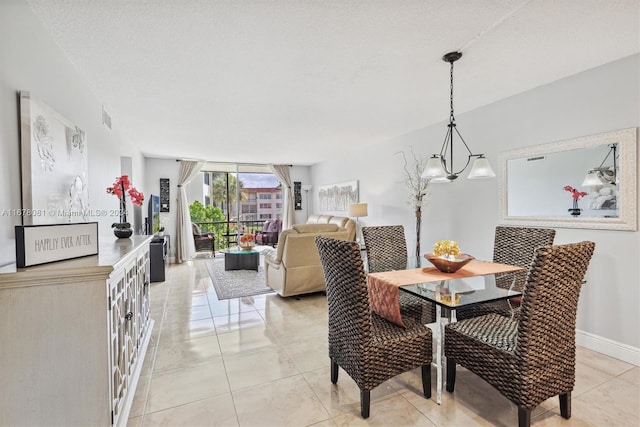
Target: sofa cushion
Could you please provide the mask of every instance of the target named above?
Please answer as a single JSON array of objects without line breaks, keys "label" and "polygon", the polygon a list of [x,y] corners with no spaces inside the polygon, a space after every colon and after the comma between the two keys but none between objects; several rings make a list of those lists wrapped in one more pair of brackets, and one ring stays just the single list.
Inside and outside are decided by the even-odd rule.
[{"label": "sofa cushion", "polygon": [[330,232],[334,232],[338,230],[338,226],[334,224],[298,224],[291,227],[299,233],[313,233]]},{"label": "sofa cushion", "polygon": [[338,226],[339,227],[346,227],[347,222],[351,219],[347,217],[343,217],[335,216],[329,220],[329,224],[334,224]]}]

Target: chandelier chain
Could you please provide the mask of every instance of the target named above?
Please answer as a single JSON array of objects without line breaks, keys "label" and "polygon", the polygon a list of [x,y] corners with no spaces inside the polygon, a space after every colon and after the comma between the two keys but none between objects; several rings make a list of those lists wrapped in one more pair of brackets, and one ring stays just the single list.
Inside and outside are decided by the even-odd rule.
[{"label": "chandelier chain", "polygon": [[454,123],[455,121],[454,113],[453,98],[453,68],[454,66],[453,62],[450,62],[450,123]]}]

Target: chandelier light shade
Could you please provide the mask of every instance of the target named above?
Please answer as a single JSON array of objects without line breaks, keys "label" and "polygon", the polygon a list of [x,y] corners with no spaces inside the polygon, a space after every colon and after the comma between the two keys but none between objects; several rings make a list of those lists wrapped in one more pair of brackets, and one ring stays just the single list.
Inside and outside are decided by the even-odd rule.
[{"label": "chandelier light shade", "polygon": [[582,184],[583,187],[598,186],[603,184],[602,180],[599,178],[598,174],[599,173],[594,170],[590,170],[587,174]]},{"label": "chandelier light shade", "polygon": [[609,156],[613,153],[613,163],[612,176],[609,183],[618,184],[617,163],[616,153],[617,151],[617,144],[611,144],[608,151],[606,156],[598,167],[590,170],[587,174],[582,184],[583,187],[600,186],[605,185],[608,180],[604,179],[603,170],[603,166]]},{"label": "chandelier light shade", "polygon": [[[429,159],[421,176],[432,180],[432,182],[451,181],[455,180],[467,167],[473,158],[472,168],[468,176],[469,179],[491,178],[496,176],[484,154],[473,154],[457,128],[455,121],[453,102],[453,63],[462,57],[462,53],[458,52],[449,52],[442,57],[443,61],[450,63],[450,113],[448,127],[442,147],[439,154],[435,154]],[[458,170],[454,167],[454,139],[455,135],[461,141],[468,154],[467,160],[463,167]]]}]

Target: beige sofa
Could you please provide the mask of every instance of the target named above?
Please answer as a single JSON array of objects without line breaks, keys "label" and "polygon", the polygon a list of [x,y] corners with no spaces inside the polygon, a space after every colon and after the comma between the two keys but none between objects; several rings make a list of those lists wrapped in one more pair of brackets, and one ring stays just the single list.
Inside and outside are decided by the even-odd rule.
[{"label": "beige sofa", "polygon": [[311,215],[306,224],[295,225],[290,229],[283,230],[280,235],[276,250],[270,247],[262,252],[264,257],[266,284],[283,297],[321,291],[325,290],[326,286],[317,248],[315,244],[315,238],[320,235],[342,240],[354,240],[356,224],[351,218],[323,215]]}]

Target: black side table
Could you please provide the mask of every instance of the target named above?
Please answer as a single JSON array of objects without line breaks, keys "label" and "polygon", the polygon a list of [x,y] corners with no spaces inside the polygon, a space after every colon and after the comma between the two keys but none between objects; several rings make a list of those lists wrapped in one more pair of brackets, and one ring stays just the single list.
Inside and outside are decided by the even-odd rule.
[{"label": "black side table", "polygon": [[150,245],[150,282],[160,282],[165,281],[166,259],[168,251],[168,236],[161,236],[163,237],[155,236]]}]

